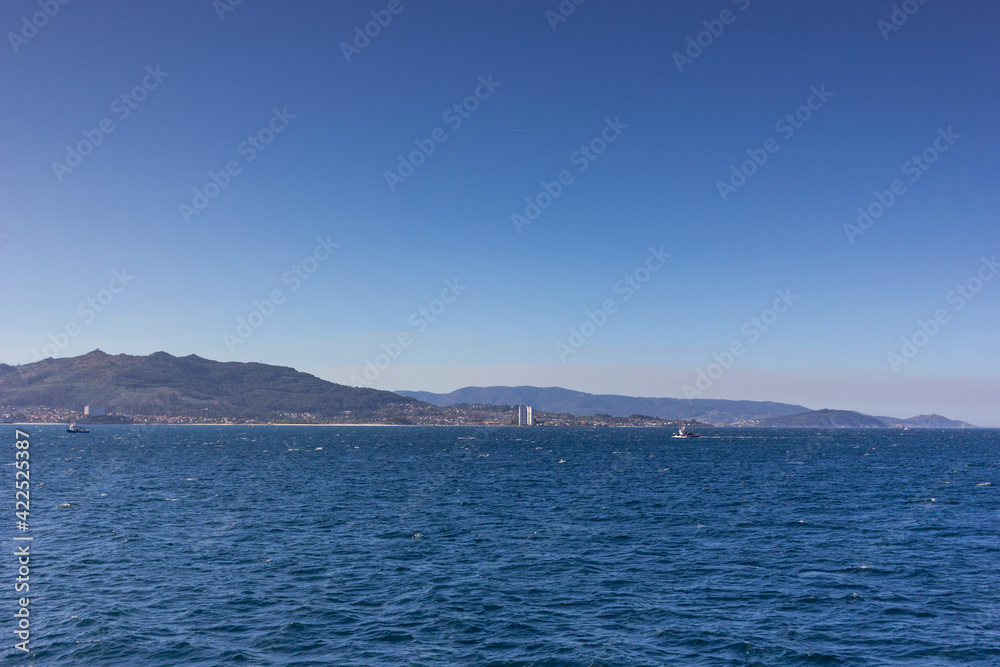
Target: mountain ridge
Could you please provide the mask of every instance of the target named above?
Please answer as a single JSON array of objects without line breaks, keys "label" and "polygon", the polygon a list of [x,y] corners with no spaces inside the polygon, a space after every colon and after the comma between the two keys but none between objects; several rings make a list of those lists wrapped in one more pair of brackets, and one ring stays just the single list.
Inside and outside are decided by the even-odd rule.
[{"label": "mountain ridge", "polygon": [[769,426],[903,428],[978,428],[969,424],[932,414],[903,419],[870,416],[859,412],[840,410],[811,410],[803,406],[767,401],[634,397],[612,394],[593,394],[557,387],[516,386],[466,387],[447,394],[413,391],[392,392],[340,385],[288,367],[251,362],[220,362],[190,354],[181,358],[161,351],[146,356],[112,355],[98,350],[77,357],[53,358],[16,366],[0,363],[0,406],[46,406],[79,412],[86,405],[97,405],[118,414],[195,418],[306,420],[356,419],[379,411],[379,418],[392,418],[417,411],[422,413],[440,406],[484,405],[497,406],[530,405],[538,411],[587,417],[601,415],[625,418],[640,414],[668,420],[691,420],[718,425]]},{"label": "mountain ridge", "polygon": [[453,405],[459,403],[505,405],[529,405],[541,411],[563,413],[585,416],[603,413],[618,417],[627,417],[633,414],[645,414],[668,419],[692,419],[712,423],[739,423],[809,411],[803,406],[766,401],[741,401],[725,399],[686,399],[626,396],[613,394],[593,394],[557,387],[521,386],[466,387],[444,394],[415,391],[399,391],[395,393],[438,405]]},{"label": "mountain ridge", "polygon": [[79,411],[86,405],[98,405],[117,413],[185,417],[232,418],[277,416],[281,413],[309,413],[321,418],[333,418],[350,411],[376,410],[391,405],[416,403],[416,400],[385,391],[339,385],[291,368],[251,362],[220,362],[193,355],[176,357],[165,352],[156,352],[147,356],[113,355],[95,350],[84,355],[57,359],[51,358],[18,366],[0,365],[0,404],[16,406],[42,405]]},{"label": "mountain ridge", "polygon": [[889,428],[888,424],[877,418],[856,411],[823,409],[772,418],[762,421],[760,426],[771,427],[841,428]]},{"label": "mountain ridge", "polygon": [[557,387],[521,386],[464,387],[445,394],[421,391],[396,391],[401,395],[441,406],[463,403],[474,404],[481,403],[499,405],[530,405],[538,410],[586,416],[602,413],[624,418],[632,414],[646,414],[665,419],[691,419],[721,425],[744,425],[822,427],[825,422],[832,428],[979,428],[973,425],[934,414],[901,419],[890,417],[875,417],[856,411],[822,409],[813,411],[803,406],[775,402],[720,399],[690,399],[633,397],[611,394],[593,394]]},{"label": "mountain ridge", "polygon": [[876,418],[885,422],[888,426],[897,427],[932,428],[979,428],[976,426],[962,421],[950,419],[937,414],[931,414],[927,415],[920,415],[905,419],[898,419],[890,417],[877,416]]}]

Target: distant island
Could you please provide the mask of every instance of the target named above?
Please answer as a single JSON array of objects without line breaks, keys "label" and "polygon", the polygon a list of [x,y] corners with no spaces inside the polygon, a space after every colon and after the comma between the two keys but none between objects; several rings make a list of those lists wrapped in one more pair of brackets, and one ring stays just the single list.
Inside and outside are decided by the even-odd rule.
[{"label": "distant island", "polygon": [[533,406],[535,426],[751,426],[829,428],[975,428],[970,425],[930,414],[906,419],[873,417],[856,412],[810,409],[797,405],[770,402],[705,399],[640,398],[615,395],[596,395],[554,387],[467,387],[445,395],[426,392],[393,392],[340,385],[291,368],[258,363],[221,362],[190,355],[181,358],[161,351],[147,356],[110,355],[98,350],[77,357],[45,360],[16,366],[0,363],[0,421],[83,421],[89,423],[168,423],[407,424],[517,426],[519,406]]},{"label": "distant island", "polygon": [[902,420],[888,417],[875,417],[852,411],[823,409],[765,420],[759,425],[769,427],[846,428],[977,428],[964,422],[948,419],[939,415],[922,415]]}]

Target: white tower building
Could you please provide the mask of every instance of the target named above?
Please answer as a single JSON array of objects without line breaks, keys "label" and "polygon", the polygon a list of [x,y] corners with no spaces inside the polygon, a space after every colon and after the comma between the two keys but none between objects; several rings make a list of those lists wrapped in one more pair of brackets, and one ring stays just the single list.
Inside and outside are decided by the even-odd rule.
[{"label": "white tower building", "polygon": [[518,423],[522,426],[533,426],[533,410],[531,406],[523,406],[519,406],[518,417]]}]

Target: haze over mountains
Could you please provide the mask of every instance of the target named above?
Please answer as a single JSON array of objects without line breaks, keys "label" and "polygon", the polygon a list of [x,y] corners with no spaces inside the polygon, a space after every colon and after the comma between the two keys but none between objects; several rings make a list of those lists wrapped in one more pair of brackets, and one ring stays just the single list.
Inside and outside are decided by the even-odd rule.
[{"label": "haze over mountains", "polygon": [[920,415],[910,418],[901,420],[890,417],[879,416],[875,418],[890,426],[908,426],[912,428],[979,428],[975,426],[959,420],[952,420],[937,414],[931,414],[929,415]]},{"label": "haze over mountains", "polygon": [[609,415],[616,417],[647,415],[668,420],[691,420],[720,425],[743,425],[821,427],[873,427],[953,428],[971,426],[936,415],[923,415],[908,419],[874,417],[856,412],[833,410],[810,411],[805,406],[772,402],[707,399],[650,398],[592,394],[555,387],[467,387],[447,394],[413,391],[391,392],[336,384],[290,368],[257,363],[211,361],[194,355],[176,357],[161,351],[147,356],[111,355],[98,350],[78,357],[45,360],[18,366],[0,364],[0,404],[13,407],[44,406],[80,412],[85,405],[98,405],[122,415],[149,415],[205,419],[242,418],[277,421],[307,414],[316,420],[331,420],[381,411],[383,416],[434,406],[479,405],[506,406],[529,405],[541,412],[582,416]]},{"label": "haze over mountains", "polygon": [[642,414],[668,419],[691,419],[716,424],[736,424],[758,421],[762,426],[841,427],[863,427],[964,428],[972,425],[935,415],[924,415],[908,419],[873,417],[856,412],[836,410],[812,410],[800,405],[770,402],[705,399],[649,398],[616,395],[597,395],[555,387],[542,388],[529,386],[494,386],[490,387],[467,387],[445,394],[417,391],[397,391],[399,394],[442,406],[462,403],[529,405],[544,412],[560,412],[586,416],[602,413],[620,417]]},{"label": "haze over mountains", "polygon": [[586,416],[603,413],[621,417],[642,414],[669,419],[692,419],[713,423],[732,423],[800,413],[809,410],[804,406],[770,402],[742,401],[707,399],[641,398],[616,395],[597,395],[555,387],[542,388],[529,386],[495,387],[467,387],[445,394],[415,391],[399,391],[395,393],[438,405],[454,405],[459,403],[509,405],[531,405],[537,410]]},{"label": "haze over mountains", "polygon": [[771,418],[761,422],[760,426],[775,427],[841,428],[884,428],[888,426],[886,423],[874,417],[853,411],[822,409],[787,416]]}]

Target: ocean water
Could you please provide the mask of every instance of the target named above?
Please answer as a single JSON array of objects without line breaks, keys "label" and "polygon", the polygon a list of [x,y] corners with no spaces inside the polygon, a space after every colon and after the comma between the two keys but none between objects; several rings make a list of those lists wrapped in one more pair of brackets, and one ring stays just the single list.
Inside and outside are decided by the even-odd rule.
[{"label": "ocean water", "polygon": [[0,559],[0,659],[5,664],[71,665],[997,665],[1000,653],[1000,431],[706,430],[700,440],[675,440],[663,429],[494,429],[414,427],[92,427],[90,434],[69,435],[60,427],[31,427],[31,654],[15,650],[16,573],[14,499],[14,428],[0,427],[6,484],[0,485],[7,547]]}]

